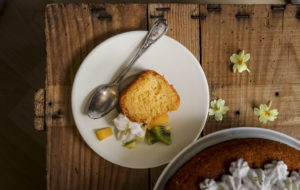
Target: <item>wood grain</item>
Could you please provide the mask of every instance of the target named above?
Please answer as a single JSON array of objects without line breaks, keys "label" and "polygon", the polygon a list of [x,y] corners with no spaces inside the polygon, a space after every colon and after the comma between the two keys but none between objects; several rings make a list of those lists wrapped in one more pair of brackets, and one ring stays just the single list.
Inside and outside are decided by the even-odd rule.
[{"label": "wood grain", "polygon": [[153,25],[158,18],[164,18],[168,20],[169,27],[167,35],[175,39],[181,43],[189,49],[195,56],[200,61],[200,50],[199,19],[191,19],[191,16],[199,15],[199,5],[195,4],[149,4],[148,10],[149,28]]},{"label": "wood grain", "polygon": [[[249,5],[220,5],[221,11],[208,11],[207,6],[201,4],[200,12],[206,15],[206,19],[201,21],[202,59],[202,65],[209,81],[211,99],[221,98],[225,100],[230,109],[222,122],[216,122],[211,116],[208,120],[204,133],[207,134],[214,131],[230,127],[247,126],[254,126],[267,128],[277,130],[300,139],[300,128],[296,126],[300,124],[300,97],[299,38],[300,27],[299,20],[295,18],[296,11],[296,7],[292,6],[287,6],[285,11],[276,11],[272,10],[270,5],[263,5],[259,6]],[[270,100],[274,101],[272,107],[278,109],[279,115],[276,121],[272,123],[264,124],[259,123],[257,117],[253,113],[253,107],[257,107],[261,104],[266,103]],[[250,60],[247,64],[251,72],[237,73],[233,73],[231,69],[232,65],[229,60],[231,54],[243,49],[251,54]],[[250,17],[237,18],[236,15],[247,15]]]},{"label": "wood grain", "polygon": [[46,101],[47,148],[47,189],[148,189],[148,170],[137,170],[121,167],[113,164],[103,159],[91,150],[83,141],[75,128],[70,106],[71,88],[74,76],[80,64],[91,49],[104,40],[111,36],[125,31],[134,30],[142,30],[147,28],[147,22],[146,5],[98,4],[52,4],[46,6],[46,28],[45,28],[47,48]]},{"label": "wood grain", "polygon": [[[158,18],[164,18],[168,20],[169,28],[167,35],[175,39],[181,43],[189,49],[195,56],[200,61],[200,26],[199,19],[193,19],[190,17],[199,15],[199,5],[195,4],[149,4],[148,9],[149,29]],[[166,165],[151,169],[151,182],[150,180],[151,186],[150,188],[151,190],[154,186],[163,169],[164,169]]]},{"label": "wood grain", "polygon": [[34,128],[38,131],[44,131],[45,129],[45,89],[40,89],[35,93],[34,98]]}]

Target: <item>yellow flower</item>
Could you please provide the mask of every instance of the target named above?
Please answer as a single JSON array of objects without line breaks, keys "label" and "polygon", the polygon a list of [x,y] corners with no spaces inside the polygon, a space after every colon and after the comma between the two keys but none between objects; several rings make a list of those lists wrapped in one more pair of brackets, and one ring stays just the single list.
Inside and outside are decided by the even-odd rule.
[{"label": "yellow flower", "polygon": [[250,54],[249,53],[245,55],[244,52],[244,50],[241,51],[237,54],[234,53],[230,58],[230,61],[235,64],[233,66],[233,72],[235,73],[237,69],[240,73],[246,70],[249,72],[250,72],[250,71],[247,66],[246,63],[250,58]]},{"label": "yellow flower", "polygon": [[211,104],[211,108],[209,110],[209,114],[210,116],[214,115],[215,120],[220,121],[223,119],[223,115],[227,113],[226,112],[230,109],[226,106],[225,105],[225,100],[219,99],[217,100],[213,100],[209,103]]},{"label": "yellow flower", "polygon": [[267,104],[269,105],[263,104],[261,104],[259,108],[258,110],[258,108],[254,108],[254,114],[258,116],[259,116],[259,121],[265,124],[266,123],[269,121],[274,121],[277,117],[278,113],[279,113],[277,109],[270,110],[271,104],[272,106],[272,101],[271,101]]}]

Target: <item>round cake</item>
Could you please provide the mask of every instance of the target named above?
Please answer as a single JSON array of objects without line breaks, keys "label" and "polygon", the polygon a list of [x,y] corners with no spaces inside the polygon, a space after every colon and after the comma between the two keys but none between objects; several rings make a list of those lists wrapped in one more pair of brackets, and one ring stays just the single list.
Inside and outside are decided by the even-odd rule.
[{"label": "round cake", "polygon": [[164,189],[171,190],[182,189],[195,190],[200,190],[199,184],[206,179],[211,179],[220,180],[224,174],[229,174],[230,164],[238,159],[242,159],[248,163],[249,167],[254,168],[263,168],[265,164],[270,163],[275,160],[278,161],[283,161],[287,166],[289,171],[298,171],[300,168],[300,151],[281,143],[269,140],[261,139],[237,139],[224,142],[207,148],[200,152],[182,166],[171,178]]}]

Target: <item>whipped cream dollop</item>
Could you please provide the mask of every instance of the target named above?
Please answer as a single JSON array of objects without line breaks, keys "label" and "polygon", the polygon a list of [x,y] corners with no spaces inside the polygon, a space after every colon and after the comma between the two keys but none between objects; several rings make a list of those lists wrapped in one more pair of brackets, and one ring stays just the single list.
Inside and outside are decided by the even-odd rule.
[{"label": "whipped cream dollop", "polygon": [[293,171],[290,176],[287,169],[287,165],[282,161],[273,161],[270,163],[264,165],[264,169],[253,169],[249,167],[247,162],[242,159],[238,159],[237,161],[231,163],[229,170],[231,175],[223,175],[220,182],[213,179],[206,179],[199,184],[200,190],[300,190],[300,172]]},{"label": "whipped cream dollop", "polygon": [[122,141],[124,143],[134,140],[138,137],[143,138],[145,135],[146,130],[142,128],[142,125],[144,124],[133,122],[132,122],[123,114],[121,113],[113,120],[114,124],[118,130],[117,136],[118,140]]}]

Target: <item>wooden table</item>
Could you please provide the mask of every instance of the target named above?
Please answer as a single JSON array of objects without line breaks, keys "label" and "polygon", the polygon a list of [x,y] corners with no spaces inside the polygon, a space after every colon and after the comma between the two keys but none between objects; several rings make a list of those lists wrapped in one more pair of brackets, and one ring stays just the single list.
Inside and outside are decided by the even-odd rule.
[{"label": "wooden table", "polygon": [[[230,109],[222,122],[217,122],[213,119],[209,118],[203,133],[205,135],[214,131],[237,126],[254,126],[277,130],[294,137],[300,139],[300,9],[292,5],[283,6],[259,5],[210,5],[188,4],[56,4],[46,5],[45,16],[45,29],[47,49],[47,63],[45,88],[38,91],[35,97],[35,128],[47,131],[47,189],[152,189],[164,166],[151,169],[129,169],[115,165],[103,159],[91,150],[84,142],[78,133],[73,120],[70,105],[70,92],[75,74],[81,62],[92,49],[104,40],[116,34],[132,30],[147,30],[159,17],[168,19],[170,28],[167,34],[183,44],[200,60],[207,77],[210,88],[211,99],[224,98]],[[261,124],[253,113],[253,107],[266,102],[273,100],[273,107],[279,109],[279,116],[275,122],[267,124]],[[231,54],[242,49],[252,54],[248,65],[251,72],[240,74],[231,72],[232,65],[229,60]]]}]

